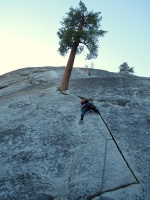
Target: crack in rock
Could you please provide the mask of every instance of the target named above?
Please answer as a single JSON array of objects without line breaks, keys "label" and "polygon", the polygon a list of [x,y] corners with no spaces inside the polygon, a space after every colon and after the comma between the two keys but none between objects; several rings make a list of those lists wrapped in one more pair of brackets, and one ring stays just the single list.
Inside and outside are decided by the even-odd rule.
[{"label": "crack in rock", "polygon": [[[114,142],[121,156],[125,162],[129,170],[135,179],[136,180],[132,182],[127,184],[122,184],[119,186],[115,187],[111,189],[112,188],[108,189],[105,189],[103,190],[104,175],[106,166],[105,167],[105,162],[106,156],[104,159],[103,173],[102,182],[102,186],[100,191],[92,195],[89,195],[87,198],[87,200],[91,200],[96,197],[100,196],[105,193],[108,192],[109,192],[121,189],[126,187],[130,187],[128,186],[135,184],[139,184],[139,182],[133,171],[130,166],[123,154],[113,135],[104,119],[100,113],[100,116],[106,128],[110,134],[112,138],[111,140]],[[115,101],[111,101],[111,103],[117,105],[122,106],[126,106],[127,103],[130,102],[130,101],[122,99],[119,99]],[[105,151],[107,151],[107,138],[105,138],[106,140],[106,144],[105,149],[106,147]],[[62,94],[66,95],[66,94],[68,95],[69,94],[65,92],[64,94],[62,91]],[[92,101],[95,99],[87,98],[88,99],[91,101]],[[81,99],[83,99],[83,97],[79,96],[77,96]],[[99,101],[97,102],[103,102],[101,101],[97,100]],[[107,154],[107,152],[104,153]],[[108,141],[110,140],[109,138]],[[103,199],[105,198],[100,198]]]},{"label": "crack in rock", "polygon": [[97,192],[94,194],[88,196],[87,199],[88,200],[97,200],[94,198],[98,197],[102,200],[106,200],[104,199],[108,200],[107,199],[109,200],[110,198],[100,196],[106,193],[115,191],[128,187],[132,185],[135,185],[139,183],[136,182],[134,183],[133,183],[121,185],[117,187],[115,187],[111,189],[106,190],[102,192],[101,191]]},{"label": "crack in rock", "polygon": [[96,101],[100,102],[108,103],[120,106],[125,106],[129,103],[131,102],[131,101],[124,99],[108,100],[103,99],[99,100]]},{"label": "crack in rock", "polygon": [[4,84],[6,85],[0,85],[0,89],[1,89],[5,88],[9,86],[9,84]]}]

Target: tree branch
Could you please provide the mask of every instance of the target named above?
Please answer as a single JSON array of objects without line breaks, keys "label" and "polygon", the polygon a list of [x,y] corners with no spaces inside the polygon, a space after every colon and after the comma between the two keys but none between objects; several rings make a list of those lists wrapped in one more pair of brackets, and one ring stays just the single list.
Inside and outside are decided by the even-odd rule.
[{"label": "tree branch", "polygon": [[88,49],[89,51],[90,49],[87,43],[85,42],[79,41],[79,43],[84,44]]}]

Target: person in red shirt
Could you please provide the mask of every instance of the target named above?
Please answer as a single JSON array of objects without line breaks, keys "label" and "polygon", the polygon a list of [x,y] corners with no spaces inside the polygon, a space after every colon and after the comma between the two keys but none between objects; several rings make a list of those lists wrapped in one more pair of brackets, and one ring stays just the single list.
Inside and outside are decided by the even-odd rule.
[{"label": "person in red shirt", "polygon": [[98,109],[97,109],[95,105],[94,107],[94,104],[87,99],[82,99],[81,102],[81,121],[83,121],[84,116],[87,111],[91,111],[92,110],[100,115],[100,113]]}]

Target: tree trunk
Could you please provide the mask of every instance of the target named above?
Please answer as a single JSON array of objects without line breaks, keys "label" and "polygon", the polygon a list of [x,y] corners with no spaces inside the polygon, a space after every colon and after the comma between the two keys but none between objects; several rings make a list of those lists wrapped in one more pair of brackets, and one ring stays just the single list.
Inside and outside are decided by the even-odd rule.
[{"label": "tree trunk", "polygon": [[63,91],[68,89],[69,82],[72,70],[74,62],[77,49],[79,44],[77,44],[75,43],[72,47],[69,58],[67,64],[67,66],[66,66],[64,74],[62,80],[61,84],[60,91]]},{"label": "tree trunk", "polygon": [[[79,37],[73,45],[69,56],[69,57],[66,68],[65,69],[65,70],[62,80],[60,88],[60,91],[63,91],[68,89],[69,82],[73,66],[75,57],[76,55],[77,50],[79,43]],[[83,16],[78,27],[78,30],[76,31],[80,32],[82,29],[82,27],[84,23],[84,16]]]}]

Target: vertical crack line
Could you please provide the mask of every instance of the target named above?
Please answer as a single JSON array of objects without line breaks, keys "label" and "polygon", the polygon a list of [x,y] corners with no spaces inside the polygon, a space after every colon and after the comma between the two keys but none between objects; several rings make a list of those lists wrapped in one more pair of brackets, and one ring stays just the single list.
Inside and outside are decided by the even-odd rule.
[{"label": "vertical crack line", "polygon": [[107,150],[107,146],[108,142],[106,138],[105,148],[104,157],[103,168],[102,173],[101,186],[100,191],[95,193],[95,194],[87,196],[87,200],[91,200],[96,197],[99,197],[100,199],[101,200],[102,196],[101,196],[104,192],[105,194],[105,190],[103,193],[104,179],[105,172],[106,162]]},{"label": "vertical crack line", "polygon": [[96,122],[95,124],[95,120],[94,122],[95,126],[99,129],[98,130],[102,136],[105,140],[113,140],[111,139],[106,139],[108,138],[104,135],[99,127],[99,124],[98,126]]},{"label": "vertical crack line", "polygon": [[102,175],[102,180],[100,193],[101,195],[102,193],[104,183],[104,179],[105,171],[106,162],[107,148],[107,141],[106,139],[105,147],[104,160],[103,168]]},{"label": "vertical crack line", "polygon": [[107,129],[112,137],[113,140],[116,146],[124,160],[127,166],[131,172],[138,184],[140,183],[136,176],[135,175],[133,171],[129,165],[122,152],[114,137],[112,133],[104,119],[101,114],[100,112],[100,116],[104,123]]}]

